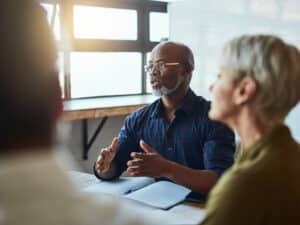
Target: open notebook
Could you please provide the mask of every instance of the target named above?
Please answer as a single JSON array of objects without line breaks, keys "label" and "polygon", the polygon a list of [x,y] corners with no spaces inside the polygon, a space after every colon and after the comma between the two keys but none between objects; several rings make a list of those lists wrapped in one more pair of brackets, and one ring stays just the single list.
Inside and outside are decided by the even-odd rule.
[{"label": "open notebook", "polygon": [[191,190],[180,185],[167,181],[161,181],[155,182],[155,180],[151,178],[145,177],[122,177],[113,181],[100,181],[98,180],[81,189],[83,192],[102,193],[107,193],[121,196],[126,198],[131,199],[150,206],[162,209],[167,209],[185,200],[186,196],[191,192]]}]

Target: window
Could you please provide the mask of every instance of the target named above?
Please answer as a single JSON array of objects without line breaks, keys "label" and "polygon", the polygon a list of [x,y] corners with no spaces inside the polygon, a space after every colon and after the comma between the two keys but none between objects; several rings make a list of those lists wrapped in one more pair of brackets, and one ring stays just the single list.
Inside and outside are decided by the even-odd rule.
[{"label": "window", "polygon": [[84,98],[100,96],[125,95],[145,94],[151,92],[150,86],[145,73],[143,67],[146,62],[146,54],[150,52],[155,45],[162,39],[168,38],[169,33],[169,29],[167,9],[167,3],[158,1],[157,2],[145,0],[114,0],[106,1],[98,0],[88,1],[76,0],[68,1],[46,0],[40,0],[42,6],[46,9],[48,17],[49,24],[51,24],[56,38],[59,51],[58,58],[58,65],[60,73],[60,81],[61,85],[64,89],[63,97],[66,99],[77,98]]},{"label": "window", "polygon": [[59,52],[58,55],[57,63],[57,67],[59,72],[59,80],[62,91],[62,95],[63,99],[65,97],[64,90],[65,81],[64,78],[64,54],[61,52]]},{"label": "window", "polygon": [[116,9],[100,7],[82,6],[75,5],[74,8],[74,30],[75,38],[82,38],[103,39],[126,40],[137,40],[137,14],[136,10]]},{"label": "window", "polygon": [[168,14],[164,13],[154,12],[150,12],[150,41],[156,41],[167,40],[169,37],[169,18]]},{"label": "window", "polygon": [[71,55],[71,96],[74,98],[97,96],[105,96],[129,94],[139,94],[141,89],[141,79],[142,79],[140,67],[141,63],[141,53],[125,52],[107,52],[103,53],[87,52],[73,52]]},{"label": "window", "polygon": [[[152,89],[150,81],[150,77],[149,74],[146,74],[146,92],[148,93],[152,93]],[[146,63],[144,64],[147,64],[149,62],[151,54],[151,52],[148,52],[146,55]]]}]

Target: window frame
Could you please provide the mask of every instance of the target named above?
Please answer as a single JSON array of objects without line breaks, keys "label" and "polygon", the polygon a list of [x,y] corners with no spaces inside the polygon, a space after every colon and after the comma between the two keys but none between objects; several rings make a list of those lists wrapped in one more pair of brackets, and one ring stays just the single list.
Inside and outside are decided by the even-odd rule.
[{"label": "window frame", "polygon": [[[61,39],[57,41],[58,51],[63,52],[64,70],[64,100],[77,99],[79,98],[71,98],[71,83],[70,70],[71,66],[70,62],[71,52],[138,52],[142,54],[141,72],[142,76],[141,83],[142,81],[140,95],[147,94],[146,74],[143,67],[146,62],[146,54],[152,50],[154,46],[160,42],[154,42],[150,41],[150,12],[158,12],[167,13],[167,4],[169,3],[146,0],[39,0],[41,3],[58,4],[60,9],[59,13]],[[73,19],[73,6],[76,5],[102,7],[121,9],[129,9],[137,11],[137,40],[118,40],[96,39],[89,39],[75,38],[74,34]],[[87,98],[96,98],[94,97],[84,97]],[[72,49],[68,48],[72,45]],[[124,94],[125,97],[128,94]]]}]

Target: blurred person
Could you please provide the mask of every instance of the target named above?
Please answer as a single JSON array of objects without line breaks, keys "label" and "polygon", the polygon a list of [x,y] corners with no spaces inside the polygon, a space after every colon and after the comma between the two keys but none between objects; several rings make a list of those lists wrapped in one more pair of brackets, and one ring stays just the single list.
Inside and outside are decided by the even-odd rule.
[{"label": "blurred person", "polygon": [[269,225],[296,224],[300,219],[300,150],[299,145],[293,138],[289,129],[284,123],[285,118],[292,108],[300,101],[300,53],[295,47],[274,36],[268,35],[246,35],[234,39],[225,46],[221,56],[220,71],[218,78],[211,88],[213,97],[212,106],[209,112],[209,117],[215,120],[222,121],[238,133],[241,143],[241,150],[235,164],[224,174],[210,194],[206,209],[206,217],[202,224],[207,225]]},{"label": "blurred person", "polygon": [[146,176],[161,179],[167,179],[189,188],[194,192],[189,197],[205,201],[205,196],[210,190],[224,171],[232,165],[234,152],[234,135],[231,130],[222,124],[208,119],[208,114],[210,103],[202,97],[196,95],[190,88],[190,83],[194,66],[194,57],[192,51],[184,44],[173,42],[162,42],[153,49],[150,60],[144,68],[150,76],[153,93],[162,97],[149,105],[136,111],[127,117],[118,137],[114,139],[111,146],[102,149],[95,165],[94,170],[95,174],[99,179],[110,180],[117,178],[125,171],[132,176]]},{"label": "blurred person", "polygon": [[1,32],[0,41],[0,100],[1,104],[0,115],[1,124],[0,137],[0,224],[11,225],[46,225],[61,224],[65,225],[120,224],[143,224],[148,221],[141,223],[137,211],[133,211],[115,201],[107,201],[102,205],[89,201],[74,191],[72,186],[67,177],[62,170],[54,156],[54,146],[53,142],[55,134],[56,123],[62,111],[62,105],[56,65],[56,56],[55,43],[46,20],[46,13],[37,2],[29,0],[10,0],[1,2],[0,15]]}]

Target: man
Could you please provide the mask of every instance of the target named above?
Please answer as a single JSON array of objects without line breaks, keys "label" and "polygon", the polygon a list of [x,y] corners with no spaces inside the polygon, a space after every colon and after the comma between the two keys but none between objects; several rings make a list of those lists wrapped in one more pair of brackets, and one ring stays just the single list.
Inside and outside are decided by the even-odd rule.
[{"label": "man", "polygon": [[105,207],[91,202],[80,196],[76,193],[55,159],[52,149],[53,137],[57,120],[62,111],[62,107],[56,67],[56,54],[54,41],[46,19],[46,14],[36,2],[29,0],[11,0],[1,2],[0,15],[1,32],[0,43],[0,100],[1,104],[0,115],[1,124],[0,137],[0,224],[11,225],[46,225],[61,224],[65,225],[122,224],[140,224],[135,211],[134,216],[128,208],[121,207],[120,203],[113,201],[106,201]]},{"label": "man", "polygon": [[[202,98],[195,95],[189,86],[194,66],[194,59],[191,50],[185,45],[172,42],[162,42],[153,49],[149,63],[145,68],[150,75],[153,92],[162,98],[128,116],[118,138],[114,139],[110,147],[102,149],[94,168],[95,175],[101,179],[108,180],[116,178],[125,170],[132,176],[147,176],[157,178],[166,178],[191,189],[192,191],[206,195],[216,182],[219,176],[233,163],[234,145],[234,135],[228,128],[221,124],[208,119],[209,102]],[[196,197],[194,193],[192,197]]]}]

